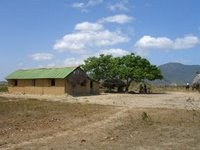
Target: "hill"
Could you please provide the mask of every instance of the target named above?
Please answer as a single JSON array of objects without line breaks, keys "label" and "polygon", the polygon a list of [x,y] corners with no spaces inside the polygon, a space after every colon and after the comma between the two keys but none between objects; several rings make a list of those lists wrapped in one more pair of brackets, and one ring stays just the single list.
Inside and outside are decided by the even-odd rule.
[{"label": "hill", "polygon": [[0,85],[7,85],[7,81],[0,81]]},{"label": "hill", "polygon": [[161,65],[158,68],[161,70],[162,74],[164,77],[163,82],[166,83],[182,85],[186,85],[184,84],[189,83],[191,84],[193,79],[196,75],[196,72],[200,72],[200,65],[186,65],[179,63],[169,63]]}]

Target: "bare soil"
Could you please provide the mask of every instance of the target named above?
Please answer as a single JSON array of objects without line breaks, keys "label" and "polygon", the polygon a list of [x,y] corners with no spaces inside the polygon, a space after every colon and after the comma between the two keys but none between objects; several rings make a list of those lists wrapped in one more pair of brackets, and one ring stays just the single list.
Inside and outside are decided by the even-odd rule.
[{"label": "bare soil", "polygon": [[79,97],[63,96],[41,96],[0,94],[0,149],[57,149],[78,149],[116,149],[114,150],[128,149],[200,149],[200,94],[191,92],[173,92],[162,94],[105,94],[93,96],[83,96]]}]

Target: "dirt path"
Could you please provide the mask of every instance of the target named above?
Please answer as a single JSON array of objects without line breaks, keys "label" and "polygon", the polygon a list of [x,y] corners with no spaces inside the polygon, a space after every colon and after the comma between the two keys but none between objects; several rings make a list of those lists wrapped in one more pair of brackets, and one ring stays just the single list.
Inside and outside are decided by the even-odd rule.
[{"label": "dirt path", "polygon": [[131,108],[166,108],[183,109],[187,108],[188,109],[200,109],[200,95],[199,93],[185,92],[167,92],[169,93],[161,94],[105,94],[98,96],[92,96],[78,97],[78,102],[85,103],[99,104],[106,105],[125,106],[127,106]]},{"label": "dirt path", "polygon": [[55,134],[48,136],[36,139],[26,140],[28,141],[23,141],[22,143],[14,144],[10,144],[6,145],[5,150],[16,149],[24,149],[28,148],[28,149],[32,148],[34,149],[38,149],[38,145],[40,145],[39,147],[42,145],[49,145],[46,143],[50,143],[50,141],[56,139],[61,138],[66,136],[70,136],[71,137],[76,136],[76,135],[81,133],[82,134],[90,133],[94,131],[98,128],[101,127],[105,127],[106,125],[107,124],[113,122],[113,121],[118,119],[124,115],[127,110],[127,108],[117,108],[118,112],[105,119],[101,121],[97,121],[97,122],[85,125],[86,126],[79,127],[75,129],[69,130],[70,131],[59,132]]},{"label": "dirt path", "polygon": [[163,108],[186,109],[184,108],[191,109],[200,109],[200,94],[197,92],[167,92],[163,94],[105,94],[90,96],[85,96],[73,97],[68,95],[58,96],[50,96],[44,95],[40,96],[30,95],[19,95],[1,94],[0,96],[3,97],[10,98],[10,100],[27,99],[27,98],[44,100],[51,101],[57,101],[71,103],[81,103],[96,104],[107,105],[120,106],[124,106],[132,108]]}]

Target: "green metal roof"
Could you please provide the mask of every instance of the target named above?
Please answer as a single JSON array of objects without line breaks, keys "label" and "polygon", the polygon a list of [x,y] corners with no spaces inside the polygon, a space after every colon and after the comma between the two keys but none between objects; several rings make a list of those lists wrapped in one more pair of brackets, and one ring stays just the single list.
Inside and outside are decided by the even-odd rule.
[{"label": "green metal roof", "polygon": [[5,78],[7,79],[46,79],[59,78],[61,79],[66,77],[78,67],[66,67],[64,68],[44,68],[32,69],[22,70],[18,70],[12,73]]}]

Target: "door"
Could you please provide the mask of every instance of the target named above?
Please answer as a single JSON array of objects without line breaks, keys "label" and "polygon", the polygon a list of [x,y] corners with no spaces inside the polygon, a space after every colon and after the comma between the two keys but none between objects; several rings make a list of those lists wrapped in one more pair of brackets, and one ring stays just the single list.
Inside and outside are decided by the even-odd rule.
[{"label": "door", "polygon": [[90,94],[93,94],[93,82],[94,81],[90,80]]}]

